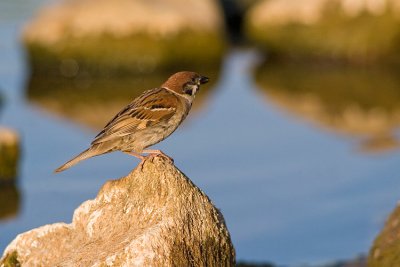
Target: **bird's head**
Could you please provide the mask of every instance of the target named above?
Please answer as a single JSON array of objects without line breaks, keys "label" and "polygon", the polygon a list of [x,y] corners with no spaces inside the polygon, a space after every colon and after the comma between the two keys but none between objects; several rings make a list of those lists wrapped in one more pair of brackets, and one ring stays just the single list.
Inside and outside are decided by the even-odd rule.
[{"label": "bird's head", "polygon": [[161,87],[167,88],[189,99],[193,99],[199,89],[201,84],[206,84],[209,80],[209,78],[200,75],[194,72],[182,71],[183,72],[178,72],[169,77],[167,81]]}]

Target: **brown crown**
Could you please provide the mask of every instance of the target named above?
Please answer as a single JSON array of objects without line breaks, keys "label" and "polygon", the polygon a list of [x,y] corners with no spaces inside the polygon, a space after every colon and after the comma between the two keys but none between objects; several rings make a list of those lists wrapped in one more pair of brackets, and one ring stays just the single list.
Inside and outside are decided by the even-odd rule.
[{"label": "brown crown", "polygon": [[182,89],[185,83],[186,83],[192,80],[193,78],[200,77],[200,75],[194,72],[186,71],[182,71],[176,73],[169,77],[167,81],[161,86],[165,87],[178,93],[182,93]]}]

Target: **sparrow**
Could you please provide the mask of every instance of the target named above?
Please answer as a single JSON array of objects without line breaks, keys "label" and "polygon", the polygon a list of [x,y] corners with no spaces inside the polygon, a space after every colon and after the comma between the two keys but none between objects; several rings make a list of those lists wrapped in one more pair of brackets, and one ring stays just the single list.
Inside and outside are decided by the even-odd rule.
[{"label": "sparrow", "polygon": [[185,71],[175,73],[171,76],[158,88],[147,90],[116,114],[97,135],[91,143],[90,147],[78,155],[55,170],[55,172],[60,172],[65,170],[83,160],[96,156],[116,151],[120,151],[139,158],[142,162],[146,157],[141,154],[144,153],[151,155],[161,155],[166,156],[161,150],[146,150],[146,148],[160,142],[173,133],[186,117],[190,110],[196,94],[199,90],[201,84],[207,83],[210,79],[193,72]]}]

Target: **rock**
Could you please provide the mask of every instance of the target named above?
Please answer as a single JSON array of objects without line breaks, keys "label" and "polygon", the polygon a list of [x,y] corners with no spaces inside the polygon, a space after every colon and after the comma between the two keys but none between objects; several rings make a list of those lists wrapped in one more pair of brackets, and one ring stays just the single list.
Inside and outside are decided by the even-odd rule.
[{"label": "rock", "polygon": [[13,182],[17,176],[18,172],[18,165],[20,153],[20,142],[18,133],[13,130],[8,128],[0,128],[0,183],[4,183]]},{"label": "rock", "polygon": [[400,251],[400,202],[389,217],[383,229],[380,233],[376,238],[370,250],[368,258],[368,267],[389,267],[400,266],[400,261],[399,257]]},{"label": "rock", "polygon": [[245,20],[247,35],[258,45],[269,52],[271,57],[296,59],[301,61],[306,60],[319,60],[340,61],[358,64],[371,64],[375,62],[394,64],[400,64],[400,45],[397,40],[400,33],[400,0],[305,0],[301,1],[279,0],[263,0],[250,9]]},{"label": "rock", "polygon": [[4,258],[1,263],[1,267],[20,267],[21,265],[17,258],[18,256],[18,254],[14,251],[13,253],[7,254]]},{"label": "rock", "polygon": [[56,75],[68,77],[73,77],[87,73],[100,76],[132,74],[137,73],[150,73],[154,71],[179,66],[179,70],[196,66],[215,66],[220,64],[225,45],[222,13],[217,2],[213,0],[158,0],[154,1],[134,0],[81,0],[79,1],[65,1],[58,5],[47,8],[41,11],[37,18],[28,24],[23,34],[23,40],[28,49],[32,67],[33,75]]},{"label": "rock", "polygon": [[222,214],[214,206],[206,195],[197,187],[167,159],[158,156],[149,158],[127,176],[117,180],[107,182],[102,188],[96,198],[85,202],[75,210],[72,224],[57,223],[40,227],[19,235],[8,245],[0,262],[14,256],[13,260],[18,262],[23,266],[235,266],[235,253]]}]

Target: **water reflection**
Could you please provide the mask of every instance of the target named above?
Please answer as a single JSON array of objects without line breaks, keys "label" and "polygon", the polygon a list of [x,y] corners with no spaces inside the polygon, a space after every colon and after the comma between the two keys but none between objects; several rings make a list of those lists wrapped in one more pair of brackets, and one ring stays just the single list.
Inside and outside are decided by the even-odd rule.
[{"label": "water reflection", "polygon": [[0,115],[3,107],[4,102],[3,95],[1,88],[0,89]]},{"label": "water reflection", "polygon": [[0,220],[4,220],[9,219],[16,217],[20,209],[21,195],[16,185],[12,184],[4,184],[0,185]]},{"label": "water reflection", "polygon": [[[109,77],[92,77],[89,73],[83,72],[75,73],[77,75],[64,75],[74,73],[74,64],[66,64],[62,70],[63,75],[57,76],[44,77],[39,75],[32,75],[28,81],[27,96],[29,101],[51,113],[57,114],[77,122],[93,128],[100,128],[115,114],[124,106],[145,90],[156,87],[163,83],[167,77],[179,70],[173,70],[167,73],[158,73],[142,74],[135,76]],[[218,75],[217,71],[209,70],[195,70],[211,78],[210,85],[206,85],[202,87],[197,97],[194,107],[194,111],[198,110],[204,104],[207,97],[214,87],[213,86],[218,79]]]},{"label": "water reflection", "polygon": [[400,77],[395,69],[386,69],[320,65],[298,65],[282,64],[272,65],[264,64],[256,70],[256,81],[262,91],[266,93],[269,100],[293,114],[311,121],[318,126],[351,136],[360,137],[360,150],[368,152],[377,152],[400,147],[399,140],[394,131],[400,124]]}]

